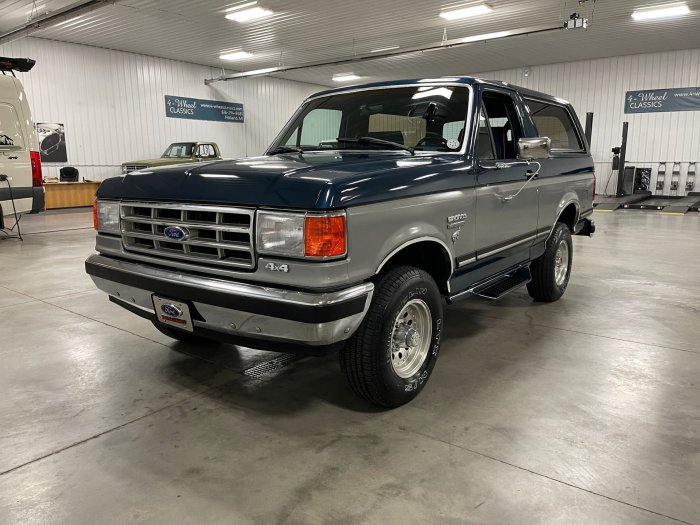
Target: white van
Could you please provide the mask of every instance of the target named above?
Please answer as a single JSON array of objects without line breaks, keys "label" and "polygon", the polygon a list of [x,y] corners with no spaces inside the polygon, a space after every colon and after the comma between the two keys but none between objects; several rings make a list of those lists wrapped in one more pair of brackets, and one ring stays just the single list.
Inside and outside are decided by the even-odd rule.
[{"label": "white van", "polygon": [[35,61],[28,59],[20,59],[0,57],[0,227],[14,224],[14,218],[8,221],[7,217],[15,213],[38,212],[44,209],[45,201],[38,141],[27,98],[21,83],[14,75],[14,71],[28,72],[34,65]]}]

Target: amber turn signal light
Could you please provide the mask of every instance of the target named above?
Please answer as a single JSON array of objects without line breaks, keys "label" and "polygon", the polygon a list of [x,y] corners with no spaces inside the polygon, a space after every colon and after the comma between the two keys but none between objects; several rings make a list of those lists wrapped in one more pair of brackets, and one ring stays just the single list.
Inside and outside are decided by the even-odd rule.
[{"label": "amber turn signal light", "polygon": [[336,215],[334,216],[306,216],[304,226],[304,248],[305,256],[316,257],[332,257],[345,255],[346,251],[346,219],[345,215]]}]

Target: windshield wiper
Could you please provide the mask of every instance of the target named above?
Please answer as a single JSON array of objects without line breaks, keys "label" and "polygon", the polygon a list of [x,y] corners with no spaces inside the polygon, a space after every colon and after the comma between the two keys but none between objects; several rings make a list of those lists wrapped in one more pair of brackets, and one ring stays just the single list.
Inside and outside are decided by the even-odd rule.
[{"label": "windshield wiper", "polygon": [[383,146],[386,146],[407,151],[414,155],[415,155],[415,149],[400,143],[385,140],[373,137],[365,136],[364,137],[354,138],[337,138],[336,141],[341,142],[363,144]]},{"label": "windshield wiper", "polygon": [[290,153],[294,152],[299,153],[304,153],[304,151],[301,147],[293,146],[282,145],[276,147],[267,154],[272,155],[283,153]]}]

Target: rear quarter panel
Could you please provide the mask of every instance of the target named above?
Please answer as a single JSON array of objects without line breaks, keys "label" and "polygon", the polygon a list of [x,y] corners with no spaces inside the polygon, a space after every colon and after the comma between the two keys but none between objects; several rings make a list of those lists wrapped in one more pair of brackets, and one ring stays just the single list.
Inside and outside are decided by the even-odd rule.
[{"label": "rear quarter panel", "polygon": [[538,230],[550,229],[566,206],[573,203],[577,206],[579,217],[592,211],[593,174],[594,169],[591,157],[583,154],[568,155],[554,153],[552,157],[542,161],[542,167],[539,179],[537,183],[539,192],[539,209]]}]

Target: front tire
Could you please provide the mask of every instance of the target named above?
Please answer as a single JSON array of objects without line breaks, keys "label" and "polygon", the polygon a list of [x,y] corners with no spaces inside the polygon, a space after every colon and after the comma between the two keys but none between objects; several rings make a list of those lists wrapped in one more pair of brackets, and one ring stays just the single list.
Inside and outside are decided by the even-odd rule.
[{"label": "front tire", "polygon": [[528,292],[534,300],[544,302],[553,302],[559,299],[564,293],[568,285],[572,266],[573,244],[570,230],[565,224],[558,222],[547,242],[544,254],[532,262],[531,266],[532,280],[527,286]]},{"label": "front tire", "polygon": [[355,334],[350,338],[340,353],[341,366],[354,392],[375,405],[387,408],[394,408],[411,401],[424,387],[434,367],[439,352],[442,324],[442,299],[436,283],[427,272],[410,266],[401,266],[390,270],[381,276],[377,282],[373,299],[365,318]]}]

